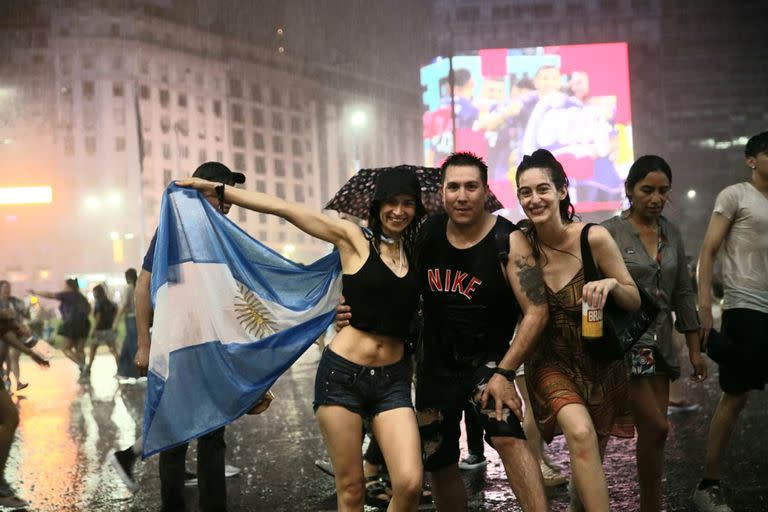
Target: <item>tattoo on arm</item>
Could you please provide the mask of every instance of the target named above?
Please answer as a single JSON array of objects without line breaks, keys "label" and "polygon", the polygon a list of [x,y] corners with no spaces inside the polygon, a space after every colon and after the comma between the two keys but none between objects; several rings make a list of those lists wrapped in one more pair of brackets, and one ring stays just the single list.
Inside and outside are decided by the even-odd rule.
[{"label": "tattoo on arm", "polygon": [[540,268],[535,263],[531,264],[526,257],[520,257],[515,260],[515,264],[518,269],[518,276],[521,287],[527,297],[532,303],[537,305],[546,304],[547,298],[543,276]]}]

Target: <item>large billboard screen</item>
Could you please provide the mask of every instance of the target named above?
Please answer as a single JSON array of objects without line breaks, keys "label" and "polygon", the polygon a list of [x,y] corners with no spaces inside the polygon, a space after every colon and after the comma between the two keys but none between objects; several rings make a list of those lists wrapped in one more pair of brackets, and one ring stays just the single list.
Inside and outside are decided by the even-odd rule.
[{"label": "large billboard screen", "polygon": [[[631,113],[627,43],[610,43],[513,49],[487,49],[448,58],[438,58],[420,70],[425,112],[423,116],[423,138],[426,166],[438,166],[454,150],[470,150],[488,161],[490,186],[508,210],[517,210],[514,182],[515,170],[523,156],[539,148],[549,149],[564,166],[571,183],[571,194],[578,211],[584,213],[618,209],[624,196],[623,181],[633,160]],[[453,85],[449,78],[451,66],[453,70]]]}]

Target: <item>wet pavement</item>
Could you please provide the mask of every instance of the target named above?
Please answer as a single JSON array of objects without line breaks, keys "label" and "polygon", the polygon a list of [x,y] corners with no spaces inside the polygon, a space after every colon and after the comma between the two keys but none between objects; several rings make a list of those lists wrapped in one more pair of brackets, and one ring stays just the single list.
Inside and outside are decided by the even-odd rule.
[{"label": "wet pavement", "polygon": [[[158,511],[160,503],[157,456],[136,465],[140,490],[132,496],[105,461],[110,451],[133,444],[139,429],[145,388],[142,384],[117,384],[113,358],[102,354],[96,359],[89,384],[78,384],[76,368],[67,359],[54,359],[51,369],[41,370],[28,360],[22,360],[22,378],[32,384],[13,399],[19,404],[21,421],[8,463],[7,478],[31,504],[29,511]],[[228,501],[230,511],[335,511],[334,481],[316,468],[313,460],[325,458],[322,440],[312,414],[313,377],[320,352],[313,346],[275,386],[276,400],[268,412],[258,417],[246,416],[227,428],[227,463],[240,467],[243,473],[228,480]],[[725,489],[735,511],[754,512],[768,510],[768,446],[763,442],[768,428],[768,393],[753,393],[733,436],[729,455],[725,464]],[[705,384],[689,391],[690,398],[703,406],[697,412],[671,416],[664,487],[668,511],[688,511],[690,494],[703,469],[705,433],[718,395],[716,376]],[[612,509],[628,512],[638,509],[633,440],[612,440],[607,451],[606,471],[611,491]],[[484,511],[520,510],[507,485],[502,468],[492,449],[485,447],[490,463],[487,470],[463,475],[471,492],[471,510]],[[563,511],[567,505],[567,491],[563,487],[549,490],[551,511]],[[567,471],[567,458],[561,438],[547,448],[555,462]],[[197,510],[197,488],[186,488],[188,510]],[[187,465],[194,469],[195,443],[191,443]]]}]

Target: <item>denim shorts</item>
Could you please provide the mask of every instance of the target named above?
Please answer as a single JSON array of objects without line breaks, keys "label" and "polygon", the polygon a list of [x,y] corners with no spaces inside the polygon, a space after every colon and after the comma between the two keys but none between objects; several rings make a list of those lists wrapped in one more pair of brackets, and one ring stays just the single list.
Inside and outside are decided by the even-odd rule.
[{"label": "denim shorts", "polygon": [[390,365],[375,367],[362,366],[345,359],[326,347],[321,357],[315,381],[315,397],[313,405],[315,412],[321,405],[339,405],[369,420],[375,415],[388,410],[405,407],[413,408],[411,397],[411,364],[405,359]]}]

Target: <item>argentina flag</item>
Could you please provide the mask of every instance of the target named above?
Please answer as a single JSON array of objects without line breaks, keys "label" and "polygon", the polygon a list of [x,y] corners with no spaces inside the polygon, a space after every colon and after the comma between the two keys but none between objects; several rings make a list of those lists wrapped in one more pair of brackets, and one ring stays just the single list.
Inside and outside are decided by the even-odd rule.
[{"label": "argentina flag", "polygon": [[333,320],[341,289],[340,259],[336,251],[307,266],[294,263],[255,240],[219,212],[196,191],[171,184],[164,194],[153,262],[151,291],[154,313],[143,430],[143,457],[148,456],[198,437],[233,421],[251,409],[280,376],[323,333]]}]

